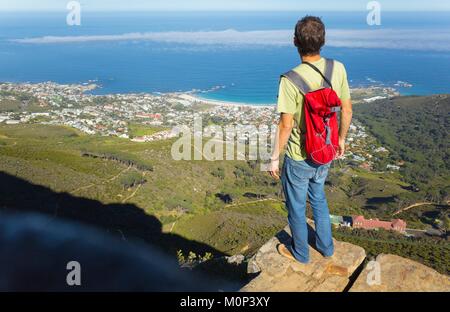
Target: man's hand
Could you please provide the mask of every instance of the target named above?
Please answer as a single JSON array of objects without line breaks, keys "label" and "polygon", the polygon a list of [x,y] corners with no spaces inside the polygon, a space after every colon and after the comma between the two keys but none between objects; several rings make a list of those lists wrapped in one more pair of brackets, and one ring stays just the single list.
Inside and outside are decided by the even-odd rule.
[{"label": "man's hand", "polygon": [[276,160],[271,160],[270,168],[269,172],[272,177],[277,180],[281,179],[280,178],[279,160],[278,159]]},{"label": "man's hand", "polygon": [[339,142],[339,146],[337,152],[336,158],[338,159],[343,157],[345,153],[346,146],[345,145],[345,139],[341,139],[340,137]]}]

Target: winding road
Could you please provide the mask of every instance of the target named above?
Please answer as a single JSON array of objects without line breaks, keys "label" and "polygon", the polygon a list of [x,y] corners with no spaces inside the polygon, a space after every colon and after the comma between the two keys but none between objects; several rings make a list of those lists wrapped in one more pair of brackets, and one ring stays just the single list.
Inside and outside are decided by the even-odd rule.
[{"label": "winding road", "polygon": [[399,210],[392,215],[395,216],[401,213],[417,207],[427,205],[434,205],[437,203],[427,202],[423,202],[419,203],[416,203],[405,208]]}]

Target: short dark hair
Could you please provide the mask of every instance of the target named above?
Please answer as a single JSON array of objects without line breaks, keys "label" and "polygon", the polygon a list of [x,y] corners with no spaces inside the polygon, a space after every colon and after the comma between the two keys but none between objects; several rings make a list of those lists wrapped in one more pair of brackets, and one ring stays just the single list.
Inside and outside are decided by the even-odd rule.
[{"label": "short dark hair", "polygon": [[322,48],[325,44],[325,35],[326,37],[325,25],[319,17],[310,16],[306,16],[297,23],[295,30],[295,44],[298,50],[301,55],[312,55],[319,54]]}]

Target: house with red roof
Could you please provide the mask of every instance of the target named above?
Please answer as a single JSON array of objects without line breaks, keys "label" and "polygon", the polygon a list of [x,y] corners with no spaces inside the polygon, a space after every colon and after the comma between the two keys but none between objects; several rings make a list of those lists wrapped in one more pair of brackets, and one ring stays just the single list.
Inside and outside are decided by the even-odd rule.
[{"label": "house with red roof", "polygon": [[379,229],[381,228],[390,231],[390,230],[399,232],[404,233],[407,225],[405,221],[400,219],[396,219],[389,221],[382,221],[377,218],[375,219],[367,219],[363,216],[353,216],[352,224],[353,228],[360,228],[370,230],[375,229]]}]

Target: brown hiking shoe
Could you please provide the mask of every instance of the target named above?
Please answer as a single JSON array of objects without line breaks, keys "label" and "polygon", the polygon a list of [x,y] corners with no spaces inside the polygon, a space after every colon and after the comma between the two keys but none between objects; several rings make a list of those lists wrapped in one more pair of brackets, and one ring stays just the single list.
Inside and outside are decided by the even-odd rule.
[{"label": "brown hiking shoe", "polygon": [[279,254],[291,260],[296,261],[297,261],[289,249],[283,244],[279,244],[277,247]]}]

